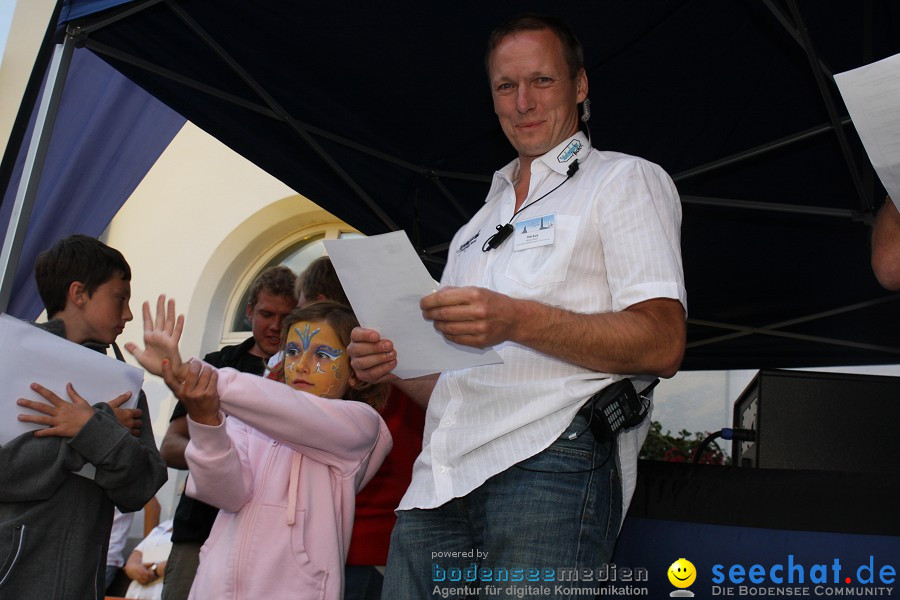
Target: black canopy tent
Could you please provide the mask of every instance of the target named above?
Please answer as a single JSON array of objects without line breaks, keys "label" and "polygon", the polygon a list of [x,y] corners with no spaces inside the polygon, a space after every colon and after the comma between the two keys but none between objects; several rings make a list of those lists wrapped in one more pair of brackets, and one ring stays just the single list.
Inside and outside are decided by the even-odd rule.
[{"label": "black canopy tent", "polygon": [[155,96],[252,161],[331,212],[370,235],[404,228],[434,274],[439,276],[453,232],[481,205],[492,171],[514,158],[493,114],[482,64],[484,40],[492,27],[517,12],[531,11],[560,16],[571,24],[585,45],[593,111],[590,128],[595,146],[640,155],[662,165],[675,178],[684,204],[683,251],[689,302],[689,343],[684,369],[713,369],[897,363],[900,359],[896,325],[900,296],[880,289],[869,270],[868,223],[885,194],[869,166],[830,75],[900,52],[900,7],[889,0],[602,1],[458,3],[446,7],[402,0],[384,6],[371,2],[338,6],[285,0],[152,0],[135,2],[68,24],[69,35]]}]

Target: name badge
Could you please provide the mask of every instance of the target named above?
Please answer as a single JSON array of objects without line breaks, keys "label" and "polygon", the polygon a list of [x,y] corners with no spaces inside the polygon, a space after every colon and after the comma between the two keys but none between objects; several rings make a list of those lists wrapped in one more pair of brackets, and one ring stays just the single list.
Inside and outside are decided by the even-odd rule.
[{"label": "name badge", "polygon": [[532,218],[524,221],[520,221],[515,224],[514,247],[514,251],[524,250],[530,248],[539,247],[554,244],[555,235],[555,214]]}]

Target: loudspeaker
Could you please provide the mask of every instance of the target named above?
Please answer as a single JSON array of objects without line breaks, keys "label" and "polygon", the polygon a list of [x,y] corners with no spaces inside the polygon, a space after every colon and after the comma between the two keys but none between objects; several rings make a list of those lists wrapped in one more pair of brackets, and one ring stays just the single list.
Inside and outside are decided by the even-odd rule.
[{"label": "loudspeaker", "polygon": [[732,441],[733,464],[744,467],[827,470],[853,472],[895,472],[900,470],[900,444],[898,438],[900,427],[900,377],[780,370],[760,370],[734,403],[733,427],[756,430],[756,440],[752,442]]}]

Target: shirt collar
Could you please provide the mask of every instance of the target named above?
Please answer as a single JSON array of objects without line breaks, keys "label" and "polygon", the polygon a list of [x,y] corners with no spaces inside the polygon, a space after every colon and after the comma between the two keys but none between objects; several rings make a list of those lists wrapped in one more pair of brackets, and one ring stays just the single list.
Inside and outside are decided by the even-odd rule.
[{"label": "shirt collar", "polygon": [[[532,162],[532,172],[534,172],[534,165],[540,163],[562,175],[566,175],[569,168],[576,158],[583,161],[589,153],[592,147],[586,135],[579,130],[552,149]],[[497,174],[509,181],[513,180],[519,166],[519,159],[516,158],[498,171]]]}]

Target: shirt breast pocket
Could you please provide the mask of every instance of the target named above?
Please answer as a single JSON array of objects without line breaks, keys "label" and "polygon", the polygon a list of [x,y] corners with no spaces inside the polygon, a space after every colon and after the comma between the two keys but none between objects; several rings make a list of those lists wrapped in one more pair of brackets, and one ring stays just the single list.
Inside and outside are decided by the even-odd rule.
[{"label": "shirt breast pocket", "polygon": [[548,245],[512,252],[505,273],[506,278],[525,288],[535,288],[565,281],[569,265],[576,243],[580,217],[563,215],[556,215],[554,227],[554,243]]}]

